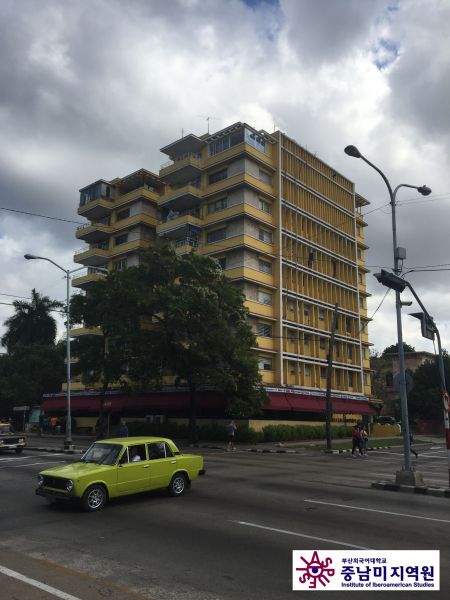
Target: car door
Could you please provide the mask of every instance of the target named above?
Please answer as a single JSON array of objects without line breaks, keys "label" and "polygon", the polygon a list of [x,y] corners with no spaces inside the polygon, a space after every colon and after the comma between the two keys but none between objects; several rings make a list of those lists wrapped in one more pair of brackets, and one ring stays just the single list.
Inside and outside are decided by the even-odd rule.
[{"label": "car door", "polygon": [[[142,491],[149,489],[150,473],[150,465],[147,456],[145,444],[130,444],[125,450],[119,461],[117,472],[117,489],[118,495],[124,495]],[[139,456],[139,460],[132,460],[135,456]]]},{"label": "car door", "polygon": [[167,443],[163,441],[153,442],[147,444],[147,449],[150,467],[150,489],[156,489],[169,486],[173,473],[177,470],[177,460]]}]

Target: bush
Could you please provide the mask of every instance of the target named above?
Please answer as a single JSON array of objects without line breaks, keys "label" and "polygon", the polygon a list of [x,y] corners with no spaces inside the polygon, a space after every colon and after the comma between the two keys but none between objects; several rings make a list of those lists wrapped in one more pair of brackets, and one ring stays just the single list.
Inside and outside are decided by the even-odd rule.
[{"label": "bush", "polygon": [[[235,438],[237,442],[242,443],[281,442],[317,439],[325,439],[326,435],[325,424],[319,425],[267,425],[260,431],[256,431],[247,425],[238,426]],[[185,439],[189,437],[188,425],[171,422],[157,423],[135,422],[128,422],[129,436],[161,436],[176,439]],[[213,423],[212,425],[201,425],[197,430],[199,440],[224,442],[228,439],[225,425]],[[331,430],[332,438],[350,437],[352,428],[344,425],[332,425]]]}]

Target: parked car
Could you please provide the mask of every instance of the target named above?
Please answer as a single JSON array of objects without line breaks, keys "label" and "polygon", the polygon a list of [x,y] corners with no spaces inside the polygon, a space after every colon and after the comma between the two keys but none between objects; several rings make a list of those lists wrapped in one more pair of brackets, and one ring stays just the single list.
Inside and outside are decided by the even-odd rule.
[{"label": "parked car", "polygon": [[130,437],[109,439],[95,442],[78,462],[51,468],[41,471],[38,476],[38,487],[35,494],[44,497],[51,502],[68,501],[78,501],[86,511],[97,511],[103,508],[107,501],[113,498],[166,487],[171,496],[181,496],[194,480],[205,473],[202,456],[187,454],[181,454],[174,442],[166,438],[148,437]]},{"label": "parked car", "polygon": [[380,424],[390,424],[394,425],[398,423],[397,422],[396,419],[392,416],[379,416],[381,417],[377,417],[376,422]]},{"label": "parked car", "polygon": [[5,450],[14,450],[18,455],[22,452],[26,445],[26,438],[24,435],[14,432],[9,422],[0,422],[0,451],[2,452]]}]

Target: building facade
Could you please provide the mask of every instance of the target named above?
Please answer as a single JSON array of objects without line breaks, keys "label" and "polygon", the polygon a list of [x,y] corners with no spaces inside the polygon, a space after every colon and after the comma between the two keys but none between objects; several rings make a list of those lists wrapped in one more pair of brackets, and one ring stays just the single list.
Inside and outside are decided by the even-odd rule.
[{"label": "building facade", "polygon": [[[240,122],[220,131],[200,136],[189,134],[160,149],[168,158],[157,175],[143,169],[128,176],[110,181],[100,180],[80,190],[79,214],[89,221],[77,230],[77,238],[89,244],[75,254],[75,261],[87,267],[72,284],[86,291],[108,270],[126,268],[138,263],[140,249],[152,244],[157,237],[167,238],[180,253],[194,251],[216,258],[225,273],[242,290],[256,340],[255,351],[263,381],[269,391],[274,411],[323,412],[324,408],[329,344],[334,310],[337,306],[337,316],[332,375],[332,392],[335,412],[369,414],[370,378],[365,255],[363,208],[369,203],[357,193],[352,182],[280,131],[270,134]],[[78,335],[90,333],[81,326],[72,333]],[[82,382],[74,382],[74,389],[83,390]]]}]

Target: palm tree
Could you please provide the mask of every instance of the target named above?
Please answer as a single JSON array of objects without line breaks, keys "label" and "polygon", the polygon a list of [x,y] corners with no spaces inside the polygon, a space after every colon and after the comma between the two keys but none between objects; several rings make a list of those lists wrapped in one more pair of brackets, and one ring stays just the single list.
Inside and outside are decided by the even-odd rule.
[{"label": "palm tree", "polygon": [[32,293],[31,302],[20,300],[14,301],[15,314],[6,320],[4,324],[7,330],[1,339],[2,344],[7,348],[8,352],[12,352],[16,346],[30,346],[37,345],[50,346],[54,345],[57,331],[56,322],[54,318],[50,315],[50,311],[60,308],[64,306],[61,302],[53,300],[46,296],[41,295],[33,288]]}]

